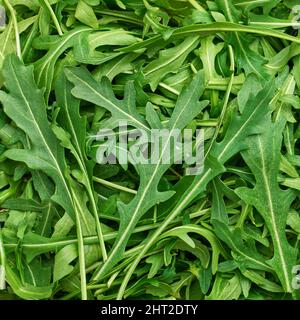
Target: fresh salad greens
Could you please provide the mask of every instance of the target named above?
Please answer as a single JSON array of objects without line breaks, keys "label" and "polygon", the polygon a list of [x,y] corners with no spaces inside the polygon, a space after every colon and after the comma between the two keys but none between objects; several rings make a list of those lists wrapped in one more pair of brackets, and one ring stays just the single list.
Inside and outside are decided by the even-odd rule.
[{"label": "fresh salad greens", "polygon": [[[126,299],[231,300],[300,299],[299,256],[300,224],[300,10],[297,1],[283,0],[259,1],[219,0],[213,1],[191,0],[31,0],[1,0],[0,8],[0,299],[74,299],[93,300]],[[199,167],[191,169],[186,157],[180,162],[172,152],[178,149],[173,132],[192,132],[181,153],[187,156],[187,145],[202,155]],[[164,132],[163,140],[155,150],[156,162],[135,161],[132,150],[145,159],[153,151],[148,140],[155,132]]]}]

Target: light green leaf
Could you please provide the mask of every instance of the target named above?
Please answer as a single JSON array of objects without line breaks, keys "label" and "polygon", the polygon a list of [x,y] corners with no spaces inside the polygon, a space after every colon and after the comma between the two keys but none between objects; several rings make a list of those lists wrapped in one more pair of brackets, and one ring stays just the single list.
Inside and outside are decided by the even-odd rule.
[{"label": "light green leaf", "polygon": [[161,51],[158,59],[154,60],[150,63],[142,70],[144,79],[143,83],[147,84],[149,83],[152,90],[154,91],[161,80],[169,73],[176,72],[185,60],[188,54],[194,50],[197,46],[199,42],[199,37],[197,36],[195,37],[189,37],[183,41],[178,45],[172,48]]},{"label": "light green leaf", "polygon": [[239,276],[235,275],[229,279],[227,279],[219,275],[217,275],[217,276],[214,283],[213,288],[209,296],[206,297],[206,300],[237,300],[240,296],[242,292],[241,283],[240,285]]},{"label": "light green leaf", "polygon": [[76,45],[76,42],[81,34],[87,35],[91,30],[90,28],[86,27],[81,27],[73,30],[61,37],[51,36],[39,40],[34,42],[40,47],[43,45],[49,47],[49,51],[40,59],[34,63],[35,71],[35,77],[37,84],[39,88],[45,88],[45,96],[47,101],[49,96],[53,85],[53,81],[55,66],[58,59],[65,50]]},{"label": "light green leaf", "polygon": [[137,128],[149,132],[149,128],[143,118],[138,113],[136,109],[136,95],[132,81],[127,83],[125,90],[125,96],[123,101],[116,98],[112,90],[110,82],[107,78],[102,78],[101,83],[96,82],[88,71],[83,69],[69,68],[65,70],[67,77],[75,86],[72,91],[72,93],[75,97],[86,100],[102,107],[111,112],[112,116],[109,120],[109,128],[113,128],[119,125],[120,119]]},{"label": "light green leaf", "polygon": [[54,264],[53,277],[53,281],[56,282],[58,281],[72,272],[74,268],[70,263],[77,258],[78,254],[78,252],[75,245],[68,245],[63,248],[56,254]]},{"label": "light green leaf", "polygon": [[263,122],[264,130],[263,134],[251,137],[248,141],[249,149],[243,153],[244,159],[251,169],[255,176],[256,182],[254,189],[240,188],[235,192],[247,203],[256,207],[263,217],[273,240],[274,252],[273,258],[268,262],[277,274],[286,292],[292,292],[291,282],[292,276],[291,271],[296,262],[297,252],[288,242],[286,238],[285,232],[288,210],[295,196],[291,190],[284,191],[280,189],[276,178],[279,170],[279,151],[281,147],[282,139],[282,133],[285,122],[281,119],[274,123],[271,123],[270,116]]},{"label": "light green leaf", "polygon": [[[159,155],[159,161],[155,164],[138,165],[137,168],[140,175],[140,184],[137,194],[131,202],[126,205],[120,202],[118,205],[121,219],[119,229],[119,234],[115,242],[114,246],[105,263],[100,270],[95,273],[94,278],[98,279],[109,271],[119,260],[133,229],[139,220],[150,208],[159,203],[165,201],[173,195],[173,191],[163,192],[158,191],[158,185],[164,172],[169,168],[170,164],[163,164],[162,161],[165,150],[164,148]],[[198,102],[203,92],[204,88],[204,80],[203,73],[198,73],[190,84],[182,92],[177,101],[172,117],[168,123],[169,135],[166,139],[171,140],[172,132],[175,128],[181,130],[207,105],[207,101]]]},{"label": "light green leaf", "polygon": [[88,5],[85,1],[81,0],[80,0],[76,8],[75,15],[76,19],[77,19],[84,24],[91,27],[95,29],[98,28],[98,20],[94,12],[92,7]]}]

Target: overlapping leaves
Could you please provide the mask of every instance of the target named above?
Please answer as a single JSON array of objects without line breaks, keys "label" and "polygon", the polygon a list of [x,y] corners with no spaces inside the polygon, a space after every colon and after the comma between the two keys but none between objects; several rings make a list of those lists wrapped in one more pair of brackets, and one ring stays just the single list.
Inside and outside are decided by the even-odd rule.
[{"label": "overlapping leaves", "polygon": [[[0,290],[9,288],[0,292],[0,298],[19,297],[23,299],[79,299],[154,298],[163,299],[283,299],[297,298],[295,266],[299,264],[299,174],[299,101],[300,79],[299,37],[293,11],[296,1],[154,1],[85,1],[29,1],[0,1],[7,11],[7,25],[0,28],[0,83],[1,89],[0,138]],[[152,129],[204,129],[204,170],[197,176],[185,176],[185,165],[161,163],[165,150],[160,152],[158,164],[99,164],[95,155],[100,145],[94,138],[100,128],[116,130],[120,122],[127,122],[128,130],[141,129],[150,134]]]}]

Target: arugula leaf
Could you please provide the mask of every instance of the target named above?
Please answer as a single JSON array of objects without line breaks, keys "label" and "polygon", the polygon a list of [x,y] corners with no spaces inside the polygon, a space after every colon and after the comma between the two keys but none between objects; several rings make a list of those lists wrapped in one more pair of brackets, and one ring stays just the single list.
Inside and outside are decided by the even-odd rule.
[{"label": "arugula leaf", "polygon": [[[17,161],[22,161],[27,163],[30,168],[37,170],[42,170],[54,179],[56,186],[56,192],[53,199],[63,207],[70,215],[74,216],[72,202],[72,198],[64,175],[66,168],[64,158],[63,149],[59,147],[56,139],[50,128],[48,120],[46,116],[46,107],[43,98],[42,91],[36,88],[33,76],[33,71],[32,67],[24,67],[17,57],[11,55],[7,57],[3,69],[3,73],[6,79],[6,87],[10,90],[10,94],[0,91],[0,99],[4,106],[5,113],[11,117],[19,126],[23,130],[29,134],[32,145],[30,146],[31,151],[23,149],[13,149],[7,151],[6,156]],[[19,108],[22,108],[22,113],[18,112]],[[32,90],[27,90],[29,85]],[[41,113],[41,108],[45,110]],[[22,77],[18,76],[21,73]]]},{"label": "arugula leaf", "polygon": [[142,70],[143,74],[144,81],[142,82],[149,84],[153,92],[157,87],[160,81],[169,73],[177,71],[182,64],[185,60],[188,54],[194,50],[197,46],[199,41],[199,37],[197,36],[195,37],[188,37],[178,45],[171,48],[160,51],[158,59],[154,60],[150,63]]},{"label": "arugula leaf", "polygon": [[73,68],[71,69],[66,69],[66,75],[69,81],[71,81],[75,86],[72,90],[72,94],[79,99],[84,99],[106,109],[111,112],[112,116],[109,120],[109,127],[112,128],[116,127],[119,123],[120,119],[127,121],[128,125],[150,132],[146,122],[139,114],[136,109],[136,94],[134,88],[134,84],[130,81],[125,88],[125,96],[123,101],[116,98],[112,90],[110,83],[107,78],[102,78],[101,84],[96,82],[88,71],[83,69],[77,69]]},{"label": "arugula leaf", "polygon": [[[0,12],[0,189],[0,299],[161,299],[248,299],[298,299],[297,281],[298,243],[300,238],[299,219],[300,162],[299,155],[300,68],[297,1],[263,0],[190,1],[80,0],[31,0],[4,0]],[[177,147],[171,133],[156,151],[156,164],[148,164],[144,153],[130,148],[143,145],[145,136],[150,137],[155,130],[191,129],[190,142],[196,152],[198,128],[203,134],[203,171],[195,176],[187,176],[187,164],[176,161],[167,149]],[[107,142],[98,141],[97,134],[102,128],[116,132],[116,164],[98,164],[99,148],[107,148]],[[142,129],[146,134],[122,147],[120,137],[124,134],[135,134]],[[122,163],[119,150],[128,155],[127,163]],[[136,163],[136,155],[140,160],[143,153],[145,163]],[[125,121],[129,126],[117,130]]]},{"label": "arugula leaf", "polygon": [[215,142],[211,150],[211,154],[213,158],[207,157],[207,161],[204,164],[204,169],[203,173],[197,176],[190,182],[190,186],[182,192],[177,201],[178,205],[174,208],[163,222],[160,227],[151,237],[132,265],[129,272],[127,273],[120,289],[118,297],[122,296],[124,288],[127,284],[131,275],[139,261],[148,248],[154,243],[159,235],[172,220],[181,213],[183,209],[192,202],[201,192],[205,190],[207,183],[219,174],[225,171],[223,164],[235,154],[246,147],[245,140],[248,136],[261,132],[257,122],[263,114],[265,114],[269,111],[267,107],[271,100],[274,90],[274,84],[270,83],[263,88],[256,97],[250,96],[247,102],[247,109],[245,108],[242,114],[233,118],[224,138],[221,142]]},{"label": "arugula leaf", "polygon": [[295,264],[297,256],[297,250],[288,243],[285,232],[288,211],[295,196],[294,192],[291,190],[284,191],[280,189],[276,180],[276,174],[279,169],[279,152],[282,140],[282,133],[285,123],[282,119],[272,123],[269,116],[263,124],[265,128],[263,134],[257,136],[251,137],[248,141],[249,148],[243,154],[245,160],[251,169],[255,176],[256,181],[254,189],[240,188],[236,190],[237,194],[247,203],[255,206],[262,215],[273,240],[274,252],[273,258],[268,262],[277,274],[284,288],[288,292],[292,292],[291,281],[292,276],[291,272],[292,268]]},{"label": "arugula leaf", "polygon": [[[254,73],[257,77],[261,78],[268,79],[269,77],[266,71],[262,66],[266,61],[264,58],[250,48],[248,38],[234,31],[229,37],[229,41],[234,47],[236,51],[239,58],[237,62],[238,68],[243,68],[247,74]],[[218,6],[224,13],[228,21],[238,23],[240,20],[241,13],[233,6],[231,0],[226,0],[222,1],[218,0],[216,2]]]},{"label": "arugula leaf", "polygon": [[[33,68],[24,66],[16,56],[12,55],[6,59],[3,71],[6,81],[6,87],[10,90],[10,94],[0,91],[0,99],[4,106],[4,110],[15,122],[20,128],[30,136],[30,142],[29,150],[23,149],[11,149],[6,152],[6,156],[16,161],[24,161],[32,170],[41,170],[54,179],[56,186],[56,190],[52,199],[63,207],[76,222],[78,232],[79,252],[81,264],[82,292],[84,299],[86,294],[85,275],[85,266],[84,247],[82,237],[82,223],[85,229],[90,230],[90,227],[84,217],[81,217],[80,204],[77,199],[76,194],[69,186],[69,182],[65,175],[67,170],[64,158],[64,150],[59,145],[55,136],[51,130],[46,114],[46,108],[42,92],[41,90],[37,89],[33,76]],[[22,109],[22,113],[18,112],[19,107]],[[23,75],[18,78],[18,74]],[[44,112],[39,109],[43,108]]]},{"label": "arugula leaf", "polygon": [[21,280],[16,274],[10,266],[8,262],[5,267],[6,271],[6,279],[9,284],[17,295],[22,298],[26,300],[37,300],[46,299],[50,297],[51,297],[52,292],[52,288],[51,286],[41,287],[43,286],[38,286],[38,287],[31,284],[22,284]]},{"label": "arugula leaf", "polygon": [[94,218],[102,254],[104,259],[106,259],[107,255],[103,238],[103,234],[99,220],[97,204],[97,199],[94,192],[92,183],[93,175],[93,162],[88,161],[85,150],[86,128],[87,126],[86,119],[80,117],[79,110],[79,101],[72,96],[70,92],[70,88],[71,84],[67,82],[67,81],[63,75],[56,83],[57,102],[61,107],[60,113],[57,120],[60,122],[71,135],[71,141],[65,141],[64,146],[70,150],[76,159],[81,170],[82,176],[82,182],[85,186],[88,194],[91,205]]},{"label": "arugula leaf", "polygon": [[[125,205],[121,203],[118,204],[121,219],[119,229],[119,235],[112,250],[109,254],[108,259],[98,272],[94,276],[95,281],[106,274],[118,261],[125,249],[127,241],[128,241],[133,229],[141,217],[154,205],[167,200],[174,193],[170,192],[158,192],[157,188],[162,176],[170,165],[161,163],[166,150],[164,148],[159,155],[159,161],[155,164],[138,165],[138,171],[140,175],[140,184],[137,194],[129,204]],[[189,86],[185,88],[179,97],[172,115],[168,123],[169,133],[167,140],[171,139],[174,128],[181,130],[207,105],[207,101],[198,102],[204,88],[204,78],[202,73],[199,73],[193,80]]]},{"label": "arugula leaf", "polygon": [[35,41],[38,48],[49,48],[49,50],[42,58],[38,60],[34,63],[36,80],[38,87],[46,89],[45,94],[46,100],[48,100],[53,83],[53,79],[54,75],[55,65],[60,55],[64,53],[67,49],[77,44],[76,42],[81,34],[88,34],[92,29],[85,27],[80,27],[82,28],[77,28],[61,37],[49,36],[44,39],[39,39],[39,41]]}]

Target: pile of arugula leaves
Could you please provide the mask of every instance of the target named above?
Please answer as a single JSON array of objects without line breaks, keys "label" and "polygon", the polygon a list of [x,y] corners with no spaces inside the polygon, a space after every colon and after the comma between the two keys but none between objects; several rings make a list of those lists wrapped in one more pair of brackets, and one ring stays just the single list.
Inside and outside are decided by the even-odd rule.
[{"label": "pile of arugula leaves", "polygon": [[[299,18],[296,9],[298,1],[284,0],[259,1],[221,0],[212,1],[188,0],[30,0],[1,0],[0,15],[0,160],[0,299],[184,299],[300,299],[299,263],[300,215],[300,53]],[[163,164],[161,153],[157,164],[100,164],[95,159],[101,143],[95,137],[101,128],[116,129],[120,121],[127,121],[129,130],[142,129],[148,133],[153,129],[202,129],[204,133],[204,170],[199,175],[185,175],[185,165],[174,162]]]}]

